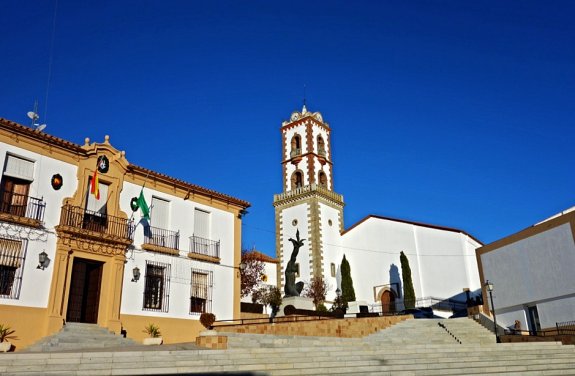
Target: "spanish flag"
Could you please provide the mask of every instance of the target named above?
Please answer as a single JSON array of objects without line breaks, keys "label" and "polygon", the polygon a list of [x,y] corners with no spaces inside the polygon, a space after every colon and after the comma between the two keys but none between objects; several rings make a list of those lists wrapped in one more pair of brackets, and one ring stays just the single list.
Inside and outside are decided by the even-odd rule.
[{"label": "spanish flag", "polygon": [[90,193],[94,195],[97,201],[98,200],[100,199],[99,185],[98,176],[98,169],[96,168],[94,172],[93,176],[91,180],[91,188]]}]

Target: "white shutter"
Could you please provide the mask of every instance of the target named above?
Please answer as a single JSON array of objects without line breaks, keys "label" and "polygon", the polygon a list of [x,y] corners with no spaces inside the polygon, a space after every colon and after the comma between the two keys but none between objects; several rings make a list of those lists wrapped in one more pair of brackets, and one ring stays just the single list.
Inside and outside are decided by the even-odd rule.
[{"label": "white shutter", "polygon": [[196,208],[195,210],[194,223],[194,236],[199,237],[206,239],[210,238],[209,216],[209,212],[204,211]]},{"label": "white shutter", "polygon": [[87,192],[88,197],[87,198],[86,210],[97,212],[101,214],[106,214],[106,205],[108,197],[109,185],[101,182],[99,182],[99,189],[100,199],[98,200],[94,195],[90,193],[91,183],[91,177],[89,180]]},{"label": "white shutter", "polygon": [[150,216],[151,224],[155,227],[164,229],[168,229],[169,225],[169,201],[156,197],[152,197],[151,206],[151,211]]},{"label": "white shutter", "polygon": [[34,173],[34,162],[29,160],[24,159],[11,155],[7,155],[6,163],[4,173],[4,175],[12,177],[29,181],[33,181]]}]

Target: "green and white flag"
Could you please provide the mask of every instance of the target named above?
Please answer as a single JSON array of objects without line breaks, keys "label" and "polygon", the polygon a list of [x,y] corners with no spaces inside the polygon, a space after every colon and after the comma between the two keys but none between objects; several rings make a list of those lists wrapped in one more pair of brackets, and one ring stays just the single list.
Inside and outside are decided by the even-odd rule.
[{"label": "green and white flag", "polygon": [[142,189],[139,196],[137,200],[138,207],[140,208],[142,213],[142,217],[148,219],[146,220],[150,220],[150,210],[145,200],[143,193],[143,187]]}]

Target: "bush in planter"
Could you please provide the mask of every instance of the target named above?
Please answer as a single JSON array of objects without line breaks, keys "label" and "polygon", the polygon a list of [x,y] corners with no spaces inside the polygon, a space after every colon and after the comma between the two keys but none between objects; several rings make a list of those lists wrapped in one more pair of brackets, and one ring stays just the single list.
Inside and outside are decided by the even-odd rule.
[{"label": "bush in planter", "polygon": [[159,326],[157,326],[152,323],[151,323],[146,326],[143,332],[147,333],[151,338],[158,338],[161,336],[161,332],[160,331]]},{"label": "bush in planter", "polygon": [[210,329],[212,328],[215,321],[216,321],[216,317],[215,314],[211,313],[202,313],[200,316],[200,322],[206,329]]}]

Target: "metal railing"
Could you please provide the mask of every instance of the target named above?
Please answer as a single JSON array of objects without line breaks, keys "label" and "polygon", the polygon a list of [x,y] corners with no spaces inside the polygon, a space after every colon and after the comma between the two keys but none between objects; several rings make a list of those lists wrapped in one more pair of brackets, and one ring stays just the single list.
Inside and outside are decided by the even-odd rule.
[{"label": "metal railing", "polygon": [[10,192],[4,192],[0,204],[0,212],[10,214],[21,217],[28,218],[40,221],[43,221],[44,213],[46,205],[42,198],[37,198]]},{"label": "metal railing", "polygon": [[566,322],[556,323],[556,325],[557,333],[563,335],[563,334],[568,335],[575,335],[575,321],[568,321]]},{"label": "metal railing", "polygon": [[190,252],[192,253],[218,258],[220,257],[220,241],[216,241],[208,239],[202,238],[194,235],[190,237]]},{"label": "metal railing", "polygon": [[133,240],[133,230],[134,226],[133,221],[119,217],[117,217],[69,205],[64,205],[62,208],[60,224],[64,226],[69,226],[78,229],[93,231],[126,239]]},{"label": "metal railing", "polygon": [[172,231],[156,227],[148,226],[150,227],[145,227],[144,233],[145,237],[145,243],[158,246],[179,250],[179,231]]},{"label": "metal railing", "polygon": [[386,305],[378,304],[370,304],[370,312],[375,312],[385,314],[396,314],[407,309],[411,309],[411,307],[418,309],[426,308],[430,308],[434,310],[451,311],[465,310],[467,308],[467,304],[463,302],[447,299],[443,299],[435,297],[425,297],[423,298],[419,298],[411,303],[405,300],[399,299]]}]

